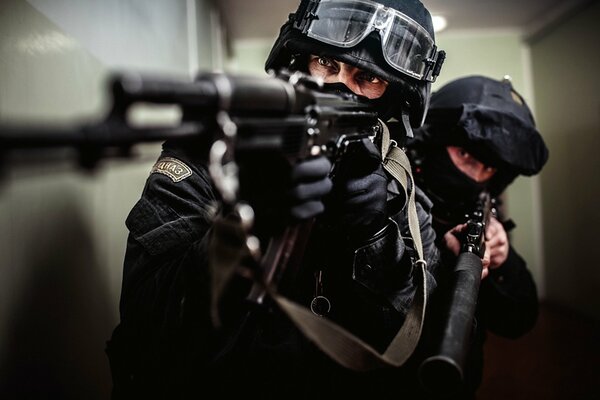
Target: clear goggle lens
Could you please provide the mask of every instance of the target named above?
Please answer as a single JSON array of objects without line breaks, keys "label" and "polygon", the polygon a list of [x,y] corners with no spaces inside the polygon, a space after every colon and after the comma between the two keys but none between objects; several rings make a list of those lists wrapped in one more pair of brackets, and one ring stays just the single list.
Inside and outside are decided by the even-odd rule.
[{"label": "clear goggle lens", "polygon": [[398,11],[368,0],[321,0],[313,3],[314,10],[307,10],[299,27],[307,36],[328,44],[345,48],[355,46],[373,31],[378,31],[381,38],[383,55],[390,66],[414,78],[421,80],[433,81],[435,77],[430,74],[437,57],[437,50],[433,41],[426,30],[416,22]]}]

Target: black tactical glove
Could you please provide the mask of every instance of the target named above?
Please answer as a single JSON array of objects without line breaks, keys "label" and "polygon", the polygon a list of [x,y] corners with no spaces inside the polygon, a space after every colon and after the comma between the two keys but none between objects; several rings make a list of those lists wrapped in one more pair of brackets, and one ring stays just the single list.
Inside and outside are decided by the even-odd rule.
[{"label": "black tactical glove", "polygon": [[347,153],[334,169],[332,193],[326,198],[326,212],[325,221],[347,235],[353,242],[369,239],[386,226],[387,222],[386,204],[388,179],[382,165],[380,153],[373,142],[364,138],[361,142],[353,143]]},{"label": "black tactical glove", "polygon": [[266,153],[261,155],[254,154],[248,157],[240,156],[238,160],[240,183],[240,198],[252,206],[256,214],[255,231],[259,236],[269,236],[279,233],[287,226],[296,222],[309,219],[316,216],[324,211],[323,197],[331,191],[332,183],[328,175],[331,170],[331,163],[326,157],[322,156],[302,160],[293,165],[279,155]]},{"label": "black tactical glove", "polygon": [[324,206],[322,198],[330,192],[333,186],[329,175],[332,166],[330,161],[325,156],[321,156],[301,161],[292,167],[291,174],[291,189],[286,193],[291,205],[290,214],[293,220],[305,220],[316,216],[324,211]]}]

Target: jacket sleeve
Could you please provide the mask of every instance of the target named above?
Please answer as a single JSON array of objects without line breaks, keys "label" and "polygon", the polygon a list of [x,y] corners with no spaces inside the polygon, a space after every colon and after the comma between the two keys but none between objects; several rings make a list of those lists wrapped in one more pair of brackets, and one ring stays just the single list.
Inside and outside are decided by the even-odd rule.
[{"label": "jacket sleeve", "polygon": [[[205,170],[176,153],[163,152],[159,160],[169,159],[184,163],[191,171],[190,175],[180,180],[164,173],[153,171],[148,178],[141,197],[132,209],[125,222],[129,232],[125,257],[120,305],[121,324],[128,333],[136,338],[134,342],[139,348],[140,358],[149,364],[163,357],[157,352],[166,351],[165,343],[172,342],[175,337],[183,332],[185,309],[195,309],[194,324],[208,327],[210,323],[208,310],[209,283],[207,265],[207,239],[218,202]],[[209,332],[209,329],[199,329],[200,332]]]},{"label": "jacket sleeve", "polygon": [[480,317],[488,328],[497,335],[510,338],[516,338],[530,331],[536,322],[538,314],[538,301],[536,285],[524,261],[511,245],[507,259],[503,265],[490,271],[489,276],[482,281],[478,306]]}]

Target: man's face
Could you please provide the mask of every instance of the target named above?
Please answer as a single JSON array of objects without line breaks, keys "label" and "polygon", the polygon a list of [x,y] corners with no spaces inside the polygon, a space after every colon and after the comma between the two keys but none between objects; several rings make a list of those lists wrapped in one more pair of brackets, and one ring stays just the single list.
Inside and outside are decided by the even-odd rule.
[{"label": "man's face", "polygon": [[345,63],[329,58],[312,55],[309,57],[308,68],[309,72],[313,76],[322,78],[325,83],[335,83],[340,82],[344,84],[356,94],[372,99],[381,97],[384,93],[388,85],[388,82],[370,73]]},{"label": "man's face", "polygon": [[478,160],[464,149],[456,146],[447,146],[446,149],[452,162],[459,170],[470,178],[479,183],[486,182],[492,178],[496,172],[496,168],[487,165]]}]

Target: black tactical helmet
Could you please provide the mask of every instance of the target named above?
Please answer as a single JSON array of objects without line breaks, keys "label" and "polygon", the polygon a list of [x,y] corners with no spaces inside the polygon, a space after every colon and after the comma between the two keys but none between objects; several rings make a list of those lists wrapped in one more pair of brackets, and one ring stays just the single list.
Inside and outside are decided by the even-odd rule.
[{"label": "black tactical helmet", "polygon": [[544,142],[536,127],[531,111],[522,97],[513,88],[509,79],[496,80],[481,76],[469,76],[452,81],[432,94],[430,107],[425,124],[415,135],[415,146],[423,157],[427,157],[427,148],[452,145],[462,147],[483,163],[496,167],[498,171],[489,183],[488,188],[496,195],[500,193],[519,175],[531,176],[539,172],[548,159],[548,151]]},{"label": "black tactical helmet", "polygon": [[[386,103],[385,112],[380,112],[382,118],[387,119],[394,117],[400,120],[403,113],[407,114],[413,127],[422,126],[428,107],[431,83],[438,75],[445,56],[443,51],[438,52],[434,42],[434,32],[430,14],[419,0],[331,0],[302,0],[296,12],[290,15],[288,21],[284,24],[265,64],[265,70],[286,68],[303,70],[307,66],[303,65],[309,54],[330,57],[362,69],[382,78],[390,83],[380,104]],[[386,26],[395,34],[380,35],[386,28],[380,29],[382,25],[377,25],[378,18],[372,19],[370,29],[364,28],[368,25],[369,17],[375,12],[380,13],[384,25],[390,16],[392,23]],[[353,14],[359,21],[352,19],[352,26],[345,17],[340,15],[344,12],[352,12],[359,8],[363,14]],[[365,34],[358,39],[341,44],[335,40],[346,40],[350,33],[354,34],[358,31]],[[331,41],[314,33],[319,29],[325,35],[329,32],[337,32],[338,38]],[[357,31],[350,31],[359,24]],[[383,44],[382,36],[388,38]],[[316,23],[321,25],[315,30]],[[361,31],[361,23],[365,25]]]}]

